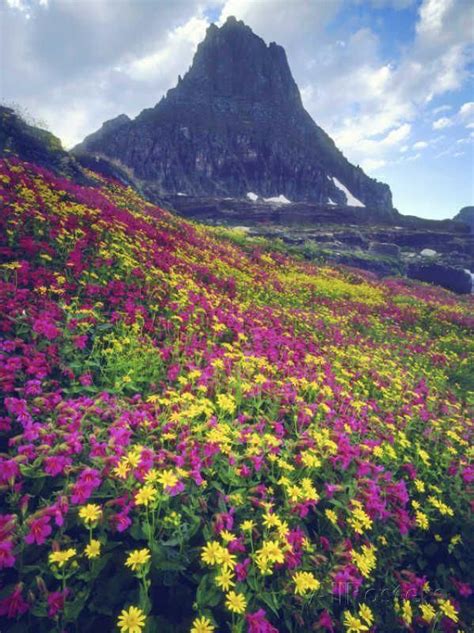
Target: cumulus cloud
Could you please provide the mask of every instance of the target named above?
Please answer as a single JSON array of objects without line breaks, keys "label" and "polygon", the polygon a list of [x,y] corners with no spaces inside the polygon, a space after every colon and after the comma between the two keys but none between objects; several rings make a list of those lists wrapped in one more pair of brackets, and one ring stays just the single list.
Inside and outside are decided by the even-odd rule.
[{"label": "cumulus cloud", "polygon": [[417,141],[419,142],[415,142],[412,147],[413,147],[414,150],[421,150],[427,148],[429,145],[429,143],[425,141]]},{"label": "cumulus cloud", "polygon": [[451,127],[454,123],[452,119],[448,117],[441,117],[433,122],[432,127],[434,130],[443,129],[449,127]]},{"label": "cumulus cloud", "polygon": [[[197,33],[202,36],[205,30],[200,0],[175,0],[161,3],[120,0],[120,11],[115,2],[108,0],[79,1],[61,0],[8,0],[8,5],[1,5],[1,50],[2,66],[1,95],[3,99],[20,103],[39,118],[45,120],[54,133],[60,136],[66,146],[72,145],[101,125],[103,121],[124,112],[134,116],[144,108],[153,105],[175,84],[177,75],[189,66],[197,43]],[[157,72],[149,70],[155,60]]]},{"label": "cumulus cloud", "polygon": [[[354,160],[359,160],[367,169],[390,156],[383,134],[406,123],[413,123],[429,105],[433,98],[461,88],[468,75],[468,65],[472,57],[470,21],[465,18],[470,5],[467,0],[424,0],[419,7],[414,40],[407,46],[399,59],[386,61],[381,55],[379,37],[370,28],[361,30],[348,39],[343,48],[333,44],[317,63],[318,75],[312,82],[309,78],[302,93],[307,109],[335,138],[347,155]],[[434,130],[450,126],[450,117],[439,117],[433,126]],[[447,112],[452,106],[444,105],[433,110],[433,114]],[[337,107],[334,107],[335,97],[337,94]]]}]

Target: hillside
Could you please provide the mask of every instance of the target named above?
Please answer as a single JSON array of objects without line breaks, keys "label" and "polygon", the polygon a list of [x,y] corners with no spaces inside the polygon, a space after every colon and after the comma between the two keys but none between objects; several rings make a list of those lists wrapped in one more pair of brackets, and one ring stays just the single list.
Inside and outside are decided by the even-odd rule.
[{"label": "hillside", "polygon": [[472,524],[469,501],[472,496],[472,415],[474,403],[474,300],[401,278],[383,280],[351,268],[319,266],[289,256],[281,244],[227,229],[204,227],[183,220],[149,203],[119,182],[87,171],[91,186],[85,187],[18,159],[0,160],[1,244],[0,304],[2,400],[0,423],[0,565],[4,577],[0,595],[1,629],[7,632],[104,631],[172,633],[352,631],[468,631],[472,620]]},{"label": "hillside", "polygon": [[220,27],[212,24],[198,47],[190,68],[155,106],[144,110],[133,120],[123,114],[107,122],[96,132],[88,136],[74,151],[116,159],[133,170],[136,177],[144,182],[150,196],[160,199],[167,194],[244,198],[248,195],[299,202],[303,201],[332,206],[338,205],[364,209],[385,219],[396,217],[389,187],[367,176],[361,168],[350,163],[325,131],[315,123],[303,106],[299,90],[293,78],[284,49],[274,42],[267,44],[242,22],[231,17]]}]

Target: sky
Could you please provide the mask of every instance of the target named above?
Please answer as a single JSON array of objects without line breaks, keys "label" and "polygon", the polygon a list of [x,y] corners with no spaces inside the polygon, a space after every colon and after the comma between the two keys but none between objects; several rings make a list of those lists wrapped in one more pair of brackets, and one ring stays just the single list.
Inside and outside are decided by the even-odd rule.
[{"label": "sky", "polygon": [[439,219],[453,216],[462,207],[474,203],[474,3],[470,0],[0,0],[0,103],[16,105],[58,136],[67,149],[101,126],[103,122],[124,112],[133,118],[144,108],[154,106],[189,68],[197,46],[212,21],[219,25],[231,14],[242,20],[267,42],[275,41],[285,47],[291,68],[302,95],[304,105],[315,121],[329,134],[351,162],[361,165],[368,175],[391,185],[395,207],[403,213]]}]

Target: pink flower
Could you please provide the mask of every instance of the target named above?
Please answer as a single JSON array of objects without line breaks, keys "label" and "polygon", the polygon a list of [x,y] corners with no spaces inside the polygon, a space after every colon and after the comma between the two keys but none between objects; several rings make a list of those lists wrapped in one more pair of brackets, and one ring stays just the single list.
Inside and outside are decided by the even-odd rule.
[{"label": "pink flower", "polygon": [[29,544],[37,543],[35,544],[40,545],[45,543],[47,538],[51,534],[52,530],[50,523],[50,516],[43,516],[37,519],[33,519],[30,523],[30,529],[28,533],[25,537],[25,542]]},{"label": "pink flower", "polygon": [[53,322],[46,317],[41,317],[34,320],[33,325],[33,331],[36,333],[45,337],[49,340],[52,340],[58,337],[60,333],[60,331]]},{"label": "pink flower", "polygon": [[72,464],[71,458],[63,456],[50,456],[45,458],[44,462],[45,468],[46,473],[52,476],[56,476],[60,474],[64,474],[66,467]]},{"label": "pink flower", "polygon": [[319,619],[318,622],[318,626],[322,628],[323,628],[331,633],[334,633],[334,625],[332,619],[329,614],[327,610],[324,610],[321,614]]},{"label": "pink flower", "polygon": [[266,612],[262,609],[260,609],[254,613],[250,613],[245,616],[246,621],[248,626],[247,633],[278,633],[278,629],[277,629],[270,624],[266,618]]},{"label": "pink flower", "polygon": [[5,568],[13,567],[15,562],[15,557],[13,554],[13,541],[9,539],[0,542],[0,569]]},{"label": "pink flower", "polygon": [[87,344],[88,339],[87,335],[79,335],[74,337],[73,341],[74,345],[77,349],[84,350]]},{"label": "pink flower", "polygon": [[48,617],[54,617],[58,612],[63,610],[65,602],[69,593],[69,589],[66,588],[62,591],[52,592],[49,594],[47,600],[49,609],[48,610]]},{"label": "pink flower", "polygon": [[25,613],[29,607],[28,603],[22,598],[22,584],[18,584],[12,593],[2,600],[0,602],[0,616],[5,616],[10,619],[14,618]]},{"label": "pink flower", "polygon": [[9,460],[4,460],[0,461],[0,484],[6,484],[13,483],[20,472],[19,468],[18,463],[11,459]]},{"label": "pink flower", "polygon": [[79,378],[79,382],[80,382],[82,386],[90,386],[93,384],[92,375],[89,373],[84,373],[86,374],[82,374]]},{"label": "pink flower", "polygon": [[234,568],[238,582],[243,582],[246,578],[248,573],[248,569],[249,567],[251,562],[250,558],[246,558],[242,563],[237,563]]}]

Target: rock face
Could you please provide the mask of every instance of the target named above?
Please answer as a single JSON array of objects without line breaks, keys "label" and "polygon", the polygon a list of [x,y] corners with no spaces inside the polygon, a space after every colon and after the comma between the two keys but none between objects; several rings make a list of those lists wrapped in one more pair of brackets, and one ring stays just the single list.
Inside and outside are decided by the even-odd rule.
[{"label": "rock face", "polygon": [[464,269],[438,264],[431,264],[415,263],[409,265],[407,271],[407,276],[410,278],[430,283],[436,284],[460,294],[467,294],[471,292],[472,286],[472,278],[470,273]]},{"label": "rock face", "polygon": [[93,153],[119,160],[133,171],[136,177],[146,182],[149,194],[159,197],[178,192],[196,196],[245,197],[250,192],[264,198],[283,196],[293,202],[307,202],[340,206],[363,206],[384,216],[395,215],[389,187],[368,177],[362,169],[349,163],[330,138],[312,119],[303,106],[298,88],[292,76],[284,49],[274,43],[267,45],[242,22],[230,17],[221,28],[211,24],[203,42],[199,45],[190,69],[155,107],[145,110],[132,121],[123,115],[105,123],[99,131],[89,136],[74,149],[75,153]]},{"label": "rock face", "polygon": [[369,245],[369,252],[371,253],[389,257],[393,257],[398,259],[400,256],[400,247],[396,244],[384,242],[371,242]]},{"label": "rock face", "polygon": [[89,180],[84,175],[76,159],[62,148],[60,140],[50,132],[29,124],[16,112],[8,107],[0,106],[0,157],[17,157],[23,160],[40,165],[59,175],[70,177],[81,184],[88,184]]},{"label": "rock face", "polygon": [[462,208],[459,212],[453,219],[456,221],[462,222],[468,225],[470,228],[471,233],[474,233],[474,206],[469,206]]}]

